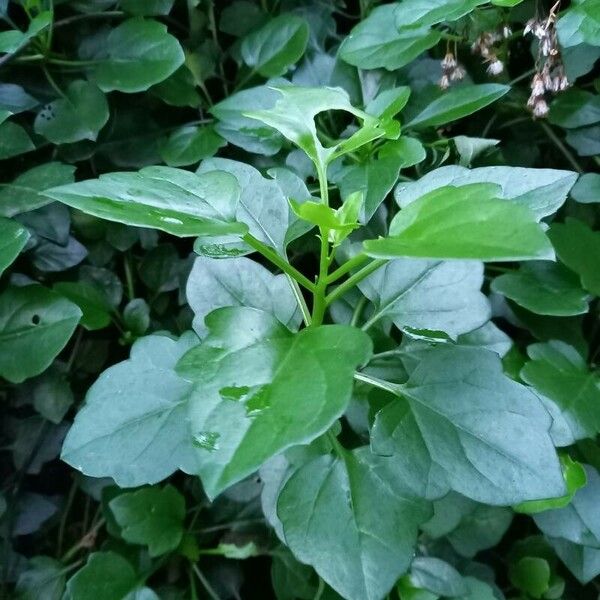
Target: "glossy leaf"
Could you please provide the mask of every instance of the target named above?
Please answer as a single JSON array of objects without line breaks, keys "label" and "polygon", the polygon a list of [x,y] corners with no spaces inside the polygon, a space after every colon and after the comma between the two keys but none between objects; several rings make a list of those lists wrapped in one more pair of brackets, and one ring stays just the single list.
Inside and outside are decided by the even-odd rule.
[{"label": "glossy leaf", "polygon": [[543,230],[536,222],[533,214],[525,207],[499,199],[497,186],[489,184],[474,184],[460,187],[443,187],[423,196],[403,209],[393,220],[390,226],[389,237],[376,240],[369,240],[364,243],[365,252],[371,256],[390,258],[405,256],[428,258],[474,259],[488,261],[547,259],[551,261],[554,257],[552,247]]},{"label": "glossy leaf", "polygon": [[294,335],[269,314],[252,308],[219,308],[204,320],[211,333],[198,348],[187,353],[177,365],[180,375],[195,384],[190,410],[192,434],[196,441],[199,470],[206,493],[212,497],[257,469],[269,458],[294,445],[308,443],[326,431],[344,411],[350,399],[354,369],[365,362],[372,352],[369,337],[355,328],[336,325],[305,329]]},{"label": "glossy leaf", "polygon": [[[17,383],[43,372],[67,343],[81,318],[81,311],[76,305],[54,292],[39,285],[29,285],[24,287],[10,287],[0,294],[0,375],[12,382]],[[35,348],[35,352],[31,352],[31,348]]]},{"label": "glossy leaf", "polygon": [[486,3],[486,0],[408,0],[399,5],[396,11],[396,25],[399,29],[427,25],[434,25],[438,23],[455,21],[466,15],[479,5]]},{"label": "glossy leaf", "polygon": [[27,230],[15,221],[5,219],[0,217],[0,275],[16,258],[25,245],[30,236]]},{"label": "glossy leaf", "polygon": [[213,156],[226,142],[209,126],[202,127],[192,126],[185,126],[174,131],[165,141],[160,148],[161,155],[167,165],[174,167],[185,166],[195,164],[206,158]]},{"label": "glossy leaf", "polygon": [[242,224],[235,222],[235,213],[239,195],[239,187],[234,177],[226,173],[217,172],[200,176],[181,170],[168,167],[147,167],[136,173],[130,172],[105,174],[99,178],[50,189],[45,192],[47,196],[92,215],[126,224],[160,229],[179,236],[226,234],[243,234],[247,228]]}]

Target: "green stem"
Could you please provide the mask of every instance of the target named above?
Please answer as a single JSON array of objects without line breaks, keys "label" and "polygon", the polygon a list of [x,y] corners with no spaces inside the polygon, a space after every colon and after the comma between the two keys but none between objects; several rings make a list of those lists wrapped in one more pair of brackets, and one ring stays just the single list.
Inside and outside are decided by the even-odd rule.
[{"label": "green stem", "polygon": [[250,234],[248,233],[243,236],[243,241],[256,251],[262,255],[305,288],[312,292],[315,288],[315,285],[306,277],[291,265],[281,256],[274,250]]},{"label": "green stem", "polygon": [[135,297],[135,291],[134,286],[133,275],[131,265],[131,257],[128,252],[124,257],[124,268],[126,280],[127,290],[129,300],[133,300]]},{"label": "green stem", "polygon": [[363,254],[359,254],[349,260],[328,276],[328,283],[330,284],[336,281],[344,275],[351,271],[359,266],[369,258]]},{"label": "green stem", "polygon": [[[330,263],[329,256],[329,229],[321,226],[320,231],[321,245],[319,267],[319,273],[313,293],[313,309],[311,325],[318,326],[322,324],[324,317],[327,304],[326,301],[326,293],[328,282],[328,272]],[[319,163],[315,163],[319,182],[321,201],[324,205],[329,206],[328,186],[326,174],[326,167]]]},{"label": "green stem", "polygon": [[397,385],[361,372],[356,372],[354,375],[354,379],[390,393],[398,396],[398,387]]},{"label": "green stem", "polygon": [[367,298],[365,296],[361,296],[355,308],[350,322],[350,326],[356,327],[360,318],[365,307],[367,302]]},{"label": "green stem", "polygon": [[300,289],[298,282],[286,273],[286,276],[291,287],[296,300],[302,314],[303,319],[306,326],[310,326],[311,320],[311,315],[307,305],[304,297]]},{"label": "green stem", "polygon": [[327,436],[333,447],[334,451],[338,457],[342,459],[344,458],[345,450],[338,440],[334,433],[330,429],[327,433]]},{"label": "green stem", "polygon": [[368,264],[345,281],[331,292],[326,298],[326,305],[329,305],[342,296],[360,282],[387,262],[385,259],[377,259]]},{"label": "green stem", "polygon": [[191,564],[192,568],[197,577],[202,584],[208,594],[212,600],[222,600],[210,584],[202,572],[196,564]]}]

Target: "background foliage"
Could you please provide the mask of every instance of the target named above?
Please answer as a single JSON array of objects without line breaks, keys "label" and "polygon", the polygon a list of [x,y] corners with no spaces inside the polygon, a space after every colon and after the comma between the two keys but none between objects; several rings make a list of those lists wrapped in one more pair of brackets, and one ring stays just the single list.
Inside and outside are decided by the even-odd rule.
[{"label": "background foliage", "polygon": [[[600,108],[597,61],[600,56],[600,1],[549,2],[528,0],[405,0],[388,4],[372,0],[0,0],[0,373],[1,423],[0,562],[3,598],[87,600],[216,598],[464,600],[598,598],[600,566],[600,387],[598,383],[600,266]],[[323,279],[323,255],[313,226],[333,245]],[[298,329],[311,318],[328,326]]]}]

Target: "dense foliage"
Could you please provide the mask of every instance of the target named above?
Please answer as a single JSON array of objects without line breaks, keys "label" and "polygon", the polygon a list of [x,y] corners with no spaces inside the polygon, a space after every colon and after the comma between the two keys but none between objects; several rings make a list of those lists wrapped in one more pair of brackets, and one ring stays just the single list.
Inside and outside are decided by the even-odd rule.
[{"label": "dense foliage", "polygon": [[600,383],[597,370],[600,353],[600,121],[600,2],[523,0],[120,0],[0,0],[0,474],[0,597],[45,600],[267,599],[287,600],[596,599],[600,587]]}]

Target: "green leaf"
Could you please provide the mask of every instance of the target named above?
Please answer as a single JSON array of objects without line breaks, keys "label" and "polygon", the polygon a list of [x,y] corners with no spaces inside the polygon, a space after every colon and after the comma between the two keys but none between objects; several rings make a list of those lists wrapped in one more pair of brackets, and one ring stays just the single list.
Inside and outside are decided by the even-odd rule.
[{"label": "green leaf", "polygon": [[17,222],[0,217],[0,275],[16,258],[25,245],[30,236],[29,232]]},{"label": "green leaf", "polygon": [[120,487],[131,487],[158,482],[180,469],[188,473],[197,473],[196,464],[187,415],[192,385],[178,376],[174,370],[175,364],[186,351],[199,342],[195,334],[186,334],[176,341],[164,336],[154,335],[142,338],[133,345],[130,358],[107,369],[88,391],[84,407],[79,411],[63,445],[62,459],[87,475],[94,477],[112,477]]},{"label": "green leaf", "polygon": [[512,200],[529,208],[539,220],[557,211],[565,201],[569,191],[577,179],[577,173],[568,171],[549,169],[533,169],[497,166],[469,169],[454,165],[436,169],[415,182],[401,183],[396,187],[395,196],[399,205],[403,208],[427,193],[444,186],[451,185],[459,186],[476,183],[495,183],[502,189],[498,197]]},{"label": "green leaf", "polygon": [[466,167],[470,166],[475,159],[480,155],[484,153],[489,149],[498,145],[500,140],[495,139],[479,138],[463,136],[455,136],[452,140],[460,157],[459,164]]},{"label": "green leaf", "polygon": [[554,538],[562,538],[576,544],[600,548],[600,515],[597,510],[598,499],[600,492],[600,474],[592,467],[586,465],[587,484],[576,492],[570,504],[562,508],[547,511],[534,515],[535,522],[545,535]]},{"label": "green leaf", "polygon": [[595,436],[600,430],[600,413],[598,409],[600,402],[600,380],[596,374],[588,369],[586,361],[573,347],[555,340],[544,344],[534,344],[529,346],[527,351],[531,361],[526,364],[520,373],[523,380],[532,386],[556,405],[567,426],[572,440],[577,440]]},{"label": "green leaf", "polygon": [[39,285],[29,285],[25,287],[10,287],[0,295],[0,376],[14,383],[19,383],[28,378],[37,375],[47,368],[69,340],[81,317],[81,311],[77,306],[58,294]]},{"label": "green leaf", "polygon": [[569,504],[577,491],[586,485],[587,479],[586,473],[581,463],[572,460],[569,455],[562,455],[560,458],[564,477],[567,488],[567,494],[561,497],[557,498],[542,500],[535,500],[526,502],[516,505],[513,509],[517,512],[528,514],[534,514],[553,509],[563,508]]},{"label": "green leaf", "polygon": [[[274,107],[267,110],[247,112],[246,116],[258,120],[275,129],[303,150],[318,167],[324,169],[333,159],[385,135],[385,130],[381,128],[377,119],[352,106],[347,92],[341,88],[324,87],[316,88],[293,86],[275,87],[280,96]],[[315,121],[316,114],[331,110],[341,110],[351,114],[363,121],[363,127],[350,137],[330,147],[324,147],[318,138]]]},{"label": "green leaf", "polygon": [[470,261],[452,261],[444,262],[413,259],[397,259],[389,262],[358,284],[361,291],[373,304],[373,314],[368,317],[368,327],[382,318],[391,319],[398,328],[427,329],[445,332],[452,338],[480,327],[489,320],[491,313],[489,303],[480,290],[483,283],[483,264]]},{"label": "green leaf", "polygon": [[35,145],[24,128],[17,124],[12,122],[5,122],[0,124],[0,160],[6,159],[35,150]]},{"label": "green leaf", "polygon": [[282,75],[294,64],[300,59],[305,52],[309,37],[309,30],[308,23],[302,18],[289,13],[277,16],[258,29],[245,36],[241,43],[241,54],[244,61],[252,70],[265,77],[273,77]]},{"label": "green leaf", "polygon": [[568,130],[565,138],[568,144],[575,148],[579,156],[592,156],[600,154],[600,126],[598,125],[588,127],[584,127],[572,130]]},{"label": "green leaf", "polygon": [[[278,513],[283,524],[286,542],[294,554],[301,562],[311,564],[322,578],[347,600],[378,600],[384,597],[399,577],[407,570],[414,552],[419,524],[431,516],[430,505],[418,497],[397,479],[390,480],[380,466],[387,461],[372,454],[364,447],[351,452],[343,450],[338,457],[322,456],[300,467],[285,484],[278,501]],[[373,518],[373,497],[377,498],[377,517]],[[343,561],[330,559],[343,556]]]},{"label": "green leaf", "polygon": [[463,578],[451,565],[444,561],[437,558],[424,556],[415,558],[412,562],[410,573],[410,581],[415,587],[425,589],[440,595],[451,597],[463,596],[468,592],[468,588]]},{"label": "green leaf", "polygon": [[557,29],[559,40],[562,46],[569,47],[584,43],[596,46],[600,46],[600,0],[582,0],[573,3],[567,11],[562,15],[557,24]]},{"label": "green leaf", "polygon": [[510,86],[499,84],[482,84],[478,85],[463,85],[452,88],[430,104],[421,112],[405,125],[408,127],[422,128],[427,127],[436,127],[467,116],[487,106],[503,96],[510,90]]},{"label": "green leaf", "polygon": [[536,557],[522,557],[516,564],[512,564],[509,570],[509,577],[511,582],[516,588],[537,599],[542,598],[544,593],[549,588],[551,572],[549,563],[544,559]]},{"label": "green leaf", "polygon": [[48,188],[73,182],[75,167],[57,162],[49,162],[25,171],[19,175],[10,183],[0,183],[0,216],[11,217],[18,214],[36,209],[52,202],[50,198],[41,193]]},{"label": "green leaf", "polygon": [[148,589],[140,587],[139,580],[130,562],[114,551],[96,552],[90,555],[85,566],[76,572],[68,581],[64,600],[158,600],[158,596]]},{"label": "green leaf", "polygon": [[472,184],[459,187],[443,187],[426,194],[400,211],[390,225],[389,237],[364,242],[365,251],[369,256],[390,258],[409,256],[435,259],[439,258],[472,259],[487,261],[527,260],[540,259],[552,260],[554,256],[552,246],[532,213],[525,207],[499,199],[497,186],[490,184]]},{"label": "green leaf", "polygon": [[206,257],[199,257],[195,261],[187,282],[186,294],[189,305],[195,314],[194,323],[194,330],[203,338],[207,331],[204,321],[205,317],[215,309],[230,306],[244,306],[262,310],[274,316],[284,325],[293,331],[298,329],[301,319],[296,300],[286,275],[274,275],[264,267],[249,259],[241,257],[227,260],[214,259]]},{"label": "green leaf", "polygon": [[436,45],[441,38],[440,33],[423,26],[399,31],[395,24],[396,15],[400,12],[397,2],[377,7],[351,31],[350,35],[343,41],[339,53],[343,61],[363,69],[385,68],[389,70],[395,70],[408,64],[428,49]]},{"label": "green leaf", "polygon": [[550,122],[564,128],[576,128],[594,124],[600,121],[600,97],[589,92],[576,88],[571,88],[564,93],[557,96],[556,100],[552,102],[549,117]]},{"label": "green leaf", "polygon": [[552,421],[538,398],[525,387],[503,375],[500,359],[495,353],[479,349],[456,346],[439,348],[424,355],[406,384],[388,384],[387,389],[398,397],[377,414],[372,434],[372,445],[376,452],[392,456],[414,472],[414,465],[418,465],[422,478],[428,478],[438,486],[438,494],[444,485],[472,499],[494,505],[508,505],[527,500],[561,496],[566,492],[558,460],[548,432]]},{"label": "green leaf", "polygon": [[474,10],[477,6],[487,3],[487,0],[405,0],[395,13],[396,16],[395,23],[398,29],[435,25],[442,22],[449,22],[457,20]]},{"label": "green leaf", "polygon": [[559,557],[580,583],[586,584],[596,578],[600,573],[600,549],[589,546],[576,544],[562,538],[554,538],[547,538]]},{"label": "green leaf", "polygon": [[600,174],[594,173],[585,173],[579,177],[575,185],[571,191],[572,198],[578,202],[583,203],[596,203],[600,202]]},{"label": "green leaf", "polygon": [[17,582],[16,589],[17,597],[21,600],[62,600],[66,580],[65,571],[65,567],[58,561],[46,556],[36,556],[30,560],[27,569],[21,573]]},{"label": "green leaf", "polygon": [[214,127],[210,126],[205,126],[201,127],[193,126],[184,126],[175,130],[169,136],[159,147],[161,156],[167,165],[174,167],[185,166],[195,164],[206,158],[213,156],[221,148],[226,145],[225,140],[215,132]]},{"label": "green leaf", "polygon": [[52,22],[53,15],[52,11],[42,11],[29,22],[28,29],[24,32],[17,30],[13,30],[0,32],[0,53],[7,53],[12,54],[22,49],[28,44],[30,40],[49,27]]},{"label": "green leaf", "polygon": [[127,93],[141,92],[169,77],[184,63],[185,57],[178,40],[167,32],[167,27],[158,21],[133,18],[122,23],[110,32],[99,56],[100,62],[92,71],[93,78],[102,91],[109,92],[114,90]]},{"label": "green leaf", "polygon": [[[275,169],[270,171],[272,178],[263,177],[259,171],[248,164],[227,159],[216,158],[203,161],[197,172],[202,176],[216,170],[223,171],[236,178],[241,189],[241,194],[236,211],[236,220],[247,224],[250,234],[260,241],[277,250],[279,254],[285,256],[285,247],[296,235],[289,236],[298,220],[288,205],[289,189],[293,190],[294,200],[302,202],[310,197],[310,193],[304,184],[298,177],[283,169]],[[302,227],[298,233],[302,235],[307,229]]]},{"label": "green leaf", "polygon": [[232,234],[243,234],[247,230],[244,224],[235,222],[235,212],[239,197],[239,187],[234,177],[226,173],[216,172],[199,176],[189,172],[169,167],[147,167],[138,172],[107,173],[98,178],[50,189],[45,192],[48,197],[98,217],[130,225],[155,228],[180,236]]},{"label": "green leaf", "polygon": [[410,87],[406,86],[401,86],[382,91],[365,106],[365,111],[369,114],[383,119],[388,118],[392,118],[405,107],[410,97],[411,91]]},{"label": "green leaf", "polygon": [[69,86],[64,96],[44,106],[37,115],[34,124],[35,131],[50,141],[56,144],[77,142],[86,139],[94,141],[101,130],[108,120],[109,116],[108,103],[105,96],[95,84],[81,80],[75,80]]},{"label": "green leaf", "polygon": [[556,223],[551,225],[548,235],[561,261],[568,267],[579,275],[584,288],[595,295],[600,295],[600,271],[598,267],[596,258],[600,252],[600,232],[593,231],[582,221],[568,217],[564,224]]},{"label": "green leaf", "polygon": [[143,335],[148,329],[150,325],[150,308],[145,300],[141,298],[134,298],[126,305],[123,311],[123,317],[124,323],[127,329],[137,336]]},{"label": "green leaf", "polygon": [[252,118],[245,116],[250,112],[273,107],[279,96],[276,90],[266,86],[260,86],[236,92],[210,108],[210,112],[218,121],[215,127],[216,132],[232,144],[239,146],[247,151],[268,156],[275,155],[282,147],[282,137],[277,131]]},{"label": "green leaf", "polygon": [[519,270],[501,275],[494,280],[491,287],[492,291],[503,295],[530,311],[538,314],[554,316],[568,316],[586,313],[588,309],[587,294],[581,287],[578,276],[559,263],[543,262],[532,262],[521,266]]},{"label": "green leaf", "polygon": [[77,305],[82,310],[81,325],[91,331],[101,329],[107,327],[111,322],[111,306],[107,303],[106,298],[100,290],[95,286],[85,282],[59,282],[54,285],[54,290]]},{"label": "green leaf", "polygon": [[150,556],[156,557],[176,549],[181,541],[184,531],[183,524],[186,514],[184,497],[172,485],[168,485],[163,488],[154,487],[144,488],[134,492],[120,494],[109,502],[109,507],[116,521],[121,528],[121,536],[130,543],[148,546]]},{"label": "green leaf", "polygon": [[371,353],[371,342],[367,335],[354,328],[336,325],[307,328],[294,335],[269,313],[246,307],[229,307],[213,311],[204,321],[211,333],[199,347],[188,352],[179,362],[178,373],[195,384],[194,393],[190,407],[190,425],[198,447],[197,456],[200,474],[207,494],[212,498],[229,486],[255,471],[268,459],[294,445],[308,443],[326,431],[344,412],[350,399],[355,368],[365,363]]}]

